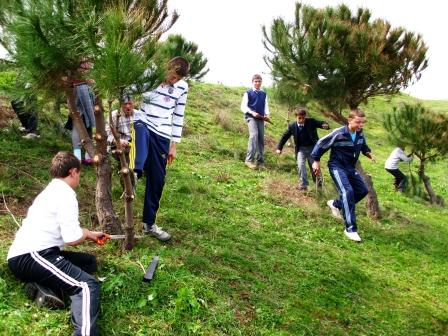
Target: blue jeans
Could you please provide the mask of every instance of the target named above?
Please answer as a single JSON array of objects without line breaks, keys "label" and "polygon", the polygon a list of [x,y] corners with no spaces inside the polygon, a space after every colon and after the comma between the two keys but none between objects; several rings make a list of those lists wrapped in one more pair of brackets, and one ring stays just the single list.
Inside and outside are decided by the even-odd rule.
[{"label": "blue jeans", "polygon": [[314,182],[318,182],[317,183],[320,188],[322,185],[322,177],[316,177],[312,169],[312,165],[314,161],[311,157],[311,153],[314,147],[312,146],[300,146],[297,155],[297,167],[299,179],[299,185],[302,187],[306,187],[309,185],[307,171],[306,163],[308,163],[312,178]]},{"label": "blue jeans", "polygon": [[261,164],[264,163],[264,121],[260,119],[256,119],[251,117],[247,117],[246,120],[248,124],[249,136],[248,146],[246,158],[245,160],[252,162],[255,158],[257,163]]},{"label": "blue jeans", "polygon": [[[81,85],[76,85],[74,89],[76,101],[76,106],[86,128],[90,138],[92,138],[92,128],[95,127],[94,106],[94,95],[90,87],[86,84],[79,84]],[[81,149],[81,138],[74,124],[71,131],[73,149]]]},{"label": "blue jeans", "polygon": [[94,106],[95,102],[95,98],[93,93],[90,87],[86,84],[79,84],[81,85],[76,85],[74,89],[75,93],[76,101],[76,106],[81,117],[83,117],[86,128],[91,128],[95,127]]}]

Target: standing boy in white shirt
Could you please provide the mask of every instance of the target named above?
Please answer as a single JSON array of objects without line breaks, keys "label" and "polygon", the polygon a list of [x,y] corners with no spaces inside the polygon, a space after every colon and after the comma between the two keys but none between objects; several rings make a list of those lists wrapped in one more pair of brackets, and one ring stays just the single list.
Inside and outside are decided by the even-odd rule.
[{"label": "standing boy in white shirt", "polygon": [[255,74],[252,78],[253,87],[245,92],[241,104],[241,110],[244,114],[245,119],[248,125],[249,135],[247,154],[245,161],[245,165],[251,169],[264,168],[264,123],[270,121],[267,94],[261,90],[262,78],[259,74]]},{"label": "standing boy in white shirt", "polygon": [[75,246],[80,244],[87,239],[95,241],[104,234],[100,232],[93,232],[85,228],[81,228],[78,218],[78,205],[75,190],[79,183],[81,164],[75,155],[69,152],[58,152],[52,160],[50,172],[53,179],[45,189],[38,195],[29,209],[21,227],[17,232],[7,256],[9,268],[14,275],[23,281],[28,283],[26,287],[27,293],[30,297],[35,297],[38,304],[55,308],[61,308],[65,305],[53,292],[62,292],[71,297],[71,309],[72,321],[75,327],[74,335],[98,335],[96,324],[99,308],[99,285],[96,279],[89,274],[96,270],[96,258],[90,254],[78,252],[62,251],[64,244]]}]

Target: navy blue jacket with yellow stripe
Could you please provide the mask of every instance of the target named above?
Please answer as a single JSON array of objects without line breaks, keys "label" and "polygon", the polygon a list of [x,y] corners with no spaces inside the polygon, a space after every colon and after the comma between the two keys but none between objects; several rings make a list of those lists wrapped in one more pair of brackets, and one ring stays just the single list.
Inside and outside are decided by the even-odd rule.
[{"label": "navy blue jacket with yellow stripe", "polygon": [[356,136],[353,142],[348,127],[349,126],[344,126],[334,130],[334,131],[320,139],[316,144],[311,154],[312,160],[319,161],[323,154],[331,148],[330,157],[328,163],[329,165],[336,164],[336,165],[348,168],[354,168],[361,152],[365,155],[371,151],[366,142],[364,135],[362,131],[357,131]]}]

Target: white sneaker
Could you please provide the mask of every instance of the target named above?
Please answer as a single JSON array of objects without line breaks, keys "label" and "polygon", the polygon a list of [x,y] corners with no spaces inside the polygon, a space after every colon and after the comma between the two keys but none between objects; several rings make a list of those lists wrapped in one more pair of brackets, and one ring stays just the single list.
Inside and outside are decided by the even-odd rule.
[{"label": "white sneaker", "polygon": [[40,135],[33,133],[29,133],[21,137],[27,139],[31,139],[40,138]]},{"label": "white sneaker", "polygon": [[155,224],[153,224],[149,229],[147,223],[143,223],[144,227],[144,232],[149,235],[156,238],[161,241],[167,241],[171,239],[171,235],[167,232],[163,230]]},{"label": "white sneaker", "polygon": [[362,240],[360,236],[359,236],[357,232],[349,232],[346,230],[344,230],[344,234],[351,240],[359,242]]},{"label": "white sneaker", "polygon": [[333,217],[337,218],[341,220],[343,220],[343,217],[339,209],[334,206],[333,204],[334,200],[328,200],[327,203],[328,206],[330,207]]}]

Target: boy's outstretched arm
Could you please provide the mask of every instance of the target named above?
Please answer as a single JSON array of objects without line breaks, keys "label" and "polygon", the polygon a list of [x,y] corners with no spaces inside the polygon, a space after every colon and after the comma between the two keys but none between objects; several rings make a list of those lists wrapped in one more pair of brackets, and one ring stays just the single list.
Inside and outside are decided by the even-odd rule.
[{"label": "boy's outstretched arm", "polygon": [[376,163],[376,159],[375,158],[371,152],[366,152],[364,155],[370,159],[371,161],[372,159],[372,162]]},{"label": "boy's outstretched arm", "polygon": [[331,148],[338,134],[338,129],[337,129],[323,137],[316,143],[311,154],[311,158],[315,161],[319,161],[323,154]]},{"label": "boy's outstretched arm", "polygon": [[314,126],[319,128],[329,130],[330,128],[329,124],[325,121],[321,121],[315,120],[315,124]]},{"label": "boy's outstretched arm", "polygon": [[277,146],[277,151],[276,149],[277,154],[279,154],[281,153],[284,146],[287,141],[292,135],[291,127],[288,124],[288,127],[286,131],[285,131],[281,137],[279,142]]},{"label": "boy's outstretched arm", "polygon": [[320,163],[320,161],[314,161],[312,165],[312,168],[313,172],[316,176],[320,176],[321,172]]},{"label": "boy's outstretched arm", "polygon": [[324,153],[330,149],[335,141],[338,134],[338,129],[334,130],[334,131],[320,139],[315,145],[311,154],[311,157],[313,160],[312,168],[315,175],[317,176],[321,174],[320,159]]},{"label": "boy's outstretched arm", "polygon": [[83,228],[82,231],[82,236],[78,240],[70,242],[67,242],[67,245],[74,246],[78,245],[82,243],[87,239],[89,239],[95,242],[98,241],[96,240],[105,234],[101,232],[91,231],[85,228]]},{"label": "boy's outstretched arm", "polygon": [[367,144],[365,140],[364,142],[361,151],[362,152],[364,156],[368,157],[372,162],[376,162],[376,160],[374,156],[372,155],[371,150]]},{"label": "boy's outstretched arm", "polygon": [[176,142],[172,141],[170,145],[168,157],[167,162],[168,164],[172,164],[175,158],[177,153],[176,148]]}]

